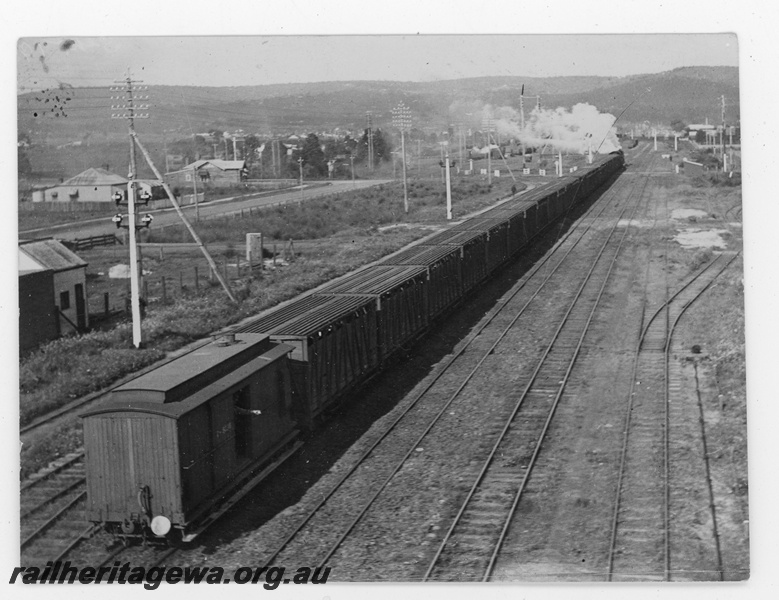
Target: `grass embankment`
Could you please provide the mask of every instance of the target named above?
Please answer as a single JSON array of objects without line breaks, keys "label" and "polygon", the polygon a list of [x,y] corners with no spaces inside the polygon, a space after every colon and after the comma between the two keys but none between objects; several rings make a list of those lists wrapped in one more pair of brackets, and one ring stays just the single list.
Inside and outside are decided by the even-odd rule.
[{"label": "grass embankment", "polygon": [[[408,182],[409,213],[404,213],[402,184],[394,183],[307,201],[301,204],[291,203],[263,210],[238,220],[232,217],[210,219],[202,223],[198,232],[206,244],[230,240],[243,242],[247,233],[262,233],[269,240],[318,239],[330,236],[349,228],[363,230],[404,223],[443,223],[446,195],[439,182],[428,181]],[[499,194],[509,192],[512,183],[509,179],[489,186],[484,182],[470,178],[457,181],[452,186],[453,218],[458,218],[494,202]],[[164,231],[152,233],[154,242],[190,242],[191,238],[183,226],[166,227]],[[518,189],[524,189],[524,185],[517,184]]]},{"label": "grass embankment", "polygon": [[[143,327],[145,348],[140,350],[131,349],[130,323],[123,323],[111,330],[55,340],[22,359],[20,367],[20,421],[24,424],[79,397],[102,389],[121,378],[162,358],[166,353],[261,311],[405,246],[429,231],[421,227],[377,229],[381,225],[401,223],[445,224],[441,195],[434,183],[423,182],[409,186],[411,211],[407,216],[402,210],[402,187],[393,184],[371,194],[369,190],[306,203],[301,207],[279,208],[264,212],[256,224],[245,220],[217,219],[203,223],[201,234],[210,241],[240,240],[246,231],[265,231],[269,237],[321,238],[316,253],[306,254],[282,269],[257,274],[232,282],[241,303],[233,306],[218,286],[201,288],[198,293],[192,290],[169,305],[150,305]],[[58,456],[74,450],[81,442],[79,419],[71,419],[46,439],[26,445],[22,451],[22,476],[32,473]],[[507,193],[512,183],[508,180],[490,188],[484,183],[466,183],[456,186],[459,215],[488,206]]]}]

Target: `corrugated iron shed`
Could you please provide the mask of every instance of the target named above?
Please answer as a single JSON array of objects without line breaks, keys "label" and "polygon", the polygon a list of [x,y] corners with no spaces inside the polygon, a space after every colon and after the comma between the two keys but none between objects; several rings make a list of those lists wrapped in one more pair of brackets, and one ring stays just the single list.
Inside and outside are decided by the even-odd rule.
[{"label": "corrugated iron shed", "polygon": [[87,263],[57,240],[50,239],[19,243],[19,250],[45,268],[57,272],[68,270],[81,267],[86,267]]}]

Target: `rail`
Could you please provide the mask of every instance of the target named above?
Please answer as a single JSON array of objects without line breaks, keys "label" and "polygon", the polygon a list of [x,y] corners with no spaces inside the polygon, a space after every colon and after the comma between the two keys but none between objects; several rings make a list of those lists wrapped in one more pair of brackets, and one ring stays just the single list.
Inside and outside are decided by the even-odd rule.
[{"label": "rail", "polygon": [[[464,553],[459,544],[450,543],[468,511],[478,512],[480,498],[490,495],[490,487],[506,491],[517,485],[513,493],[510,508],[505,509],[497,540],[483,540],[493,546],[481,580],[488,581],[492,574],[499,554],[554,416],[612,272],[630,229],[626,226],[604,274],[593,277],[627,208],[620,213],[589,269],[539,361],[496,440],[489,454],[423,576],[423,581],[430,581],[445,555],[451,561]],[[494,467],[495,459],[506,444],[510,433],[516,437],[519,433],[526,438],[536,440],[529,458],[517,472],[503,473]],[[552,403],[547,407],[547,389],[540,390],[537,381],[559,381]],[[585,296],[585,290],[592,281],[600,284],[595,295]],[[517,426],[516,419],[522,409],[529,425]],[[631,220],[640,203],[643,187],[631,215]],[[468,555],[467,560],[473,564],[475,558]],[[539,432],[533,428],[543,422]],[[583,309],[585,314],[575,314]]]},{"label": "rail", "polygon": [[[388,437],[419,402],[447,372],[452,365],[471,345],[516,296],[533,276],[546,266],[555,253],[551,251],[531,269],[521,284],[515,287],[512,293],[498,304],[492,312],[468,337],[464,343],[439,367],[425,386],[417,392],[411,401],[377,438],[328,490],[312,509],[308,510],[306,515],[263,561],[264,566],[269,567],[316,515],[384,440]],[[390,481],[418,446],[420,442],[443,416],[448,408],[492,352],[492,348],[484,353],[480,361],[429,423],[419,438],[409,445],[409,450],[358,513],[319,563],[324,564],[346,538]],[[545,279],[533,295],[534,298],[565,261],[597,219],[606,209],[605,204],[597,214],[583,228],[581,220],[558,241],[553,250],[558,248],[576,233],[580,234],[558,263],[545,275]],[[520,311],[515,320],[522,314],[532,300],[532,298]],[[592,206],[585,217],[597,212]]]}]

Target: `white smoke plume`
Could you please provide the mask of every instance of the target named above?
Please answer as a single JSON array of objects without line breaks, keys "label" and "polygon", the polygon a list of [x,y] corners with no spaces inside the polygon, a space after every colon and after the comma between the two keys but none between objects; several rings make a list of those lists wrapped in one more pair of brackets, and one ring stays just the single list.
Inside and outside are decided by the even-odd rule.
[{"label": "white smoke plume", "polygon": [[600,113],[596,107],[585,103],[576,104],[569,112],[566,108],[548,109],[534,109],[526,116],[524,129],[522,128],[519,112],[509,107],[494,108],[487,106],[483,112],[484,118],[491,117],[496,131],[504,138],[509,137],[519,141],[526,146],[538,148],[550,147],[559,150],[585,154],[591,145],[593,153],[606,154],[621,149],[613,125],[616,119],[612,114]]}]

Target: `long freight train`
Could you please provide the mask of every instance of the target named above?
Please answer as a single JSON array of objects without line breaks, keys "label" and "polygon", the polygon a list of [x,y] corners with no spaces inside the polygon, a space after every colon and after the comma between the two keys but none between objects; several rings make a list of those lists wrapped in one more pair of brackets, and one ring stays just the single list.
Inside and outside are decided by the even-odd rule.
[{"label": "long freight train", "polygon": [[301,431],[313,428],[321,414],[376,373],[402,347],[421,335],[432,323],[508,261],[516,257],[528,243],[573,206],[587,198],[625,164],[622,154],[611,154],[567,176],[549,182],[413,246],[276,309],[225,336],[220,337],[113,390],[107,402],[83,416],[87,471],[87,519],[125,536],[192,537],[234,498],[261,478],[268,469],[289,454]]}]

